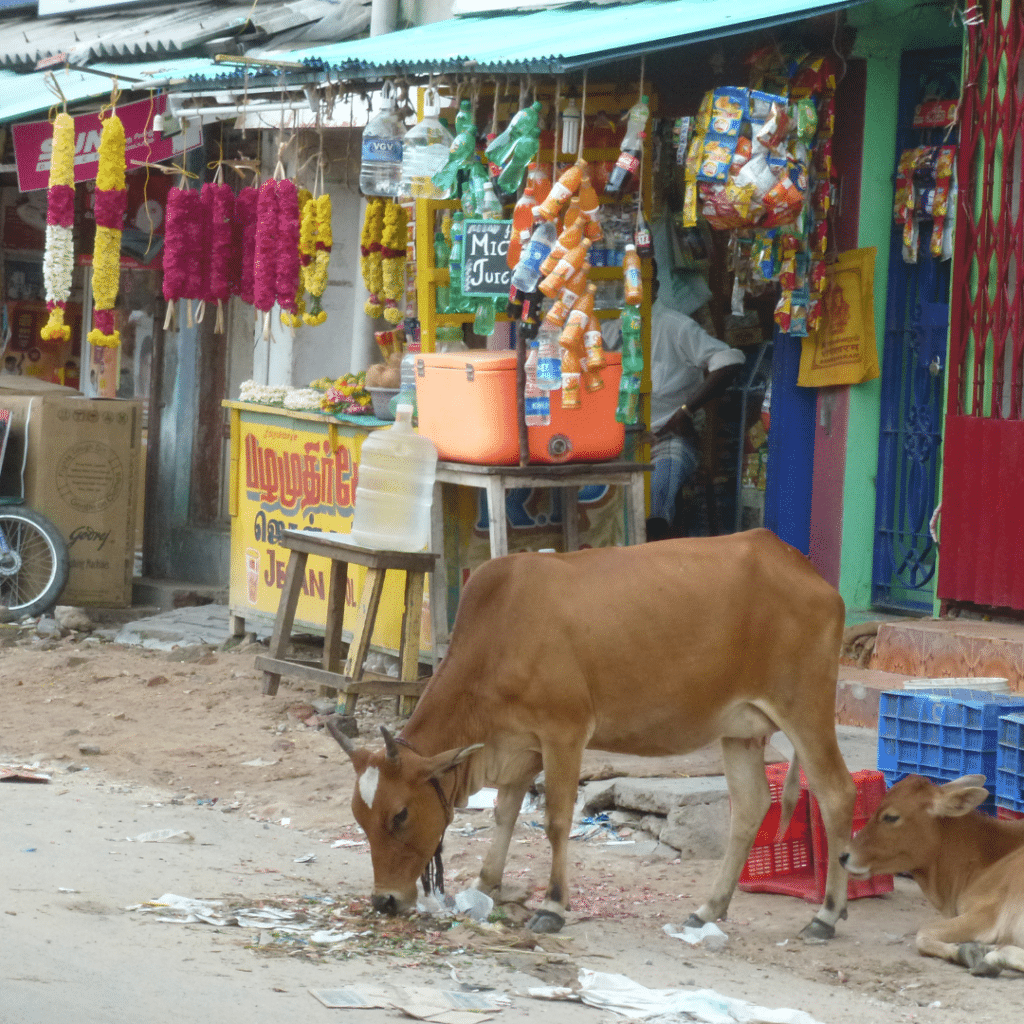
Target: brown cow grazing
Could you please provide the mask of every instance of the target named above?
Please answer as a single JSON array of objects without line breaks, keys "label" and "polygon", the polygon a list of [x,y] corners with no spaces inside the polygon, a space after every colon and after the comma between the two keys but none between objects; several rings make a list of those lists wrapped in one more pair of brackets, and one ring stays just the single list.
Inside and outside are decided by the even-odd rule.
[{"label": "brown cow grazing", "polygon": [[861,877],[884,873],[911,873],[928,899],[946,917],[919,929],[916,939],[918,952],[967,966],[972,974],[991,976],[1008,967],[1024,972],[1024,852],[1024,822],[1000,821],[975,810],[988,796],[983,775],[968,775],[940,786],[913,774],[896,783],[887,793],[867,825],[857,833],[840,859],[852,876]]},{"label": "brown cow grazing", "polygon": [[514,826],[525,794],[540,770],[545,772],[546,830],[553,856],[546,897],[527,925],[539,933],[561,929],[568,901],[567,849],[584,748],[652,757],[685,753],[720,739],[732,808],[729,844],[710,896],[689,921],[697,925],[723,917],[770,800],[762,746],[780,728],[796,749],[786,799],[795,801],[798,760],[819,800],[831,850],[824,904],[802,933],[807,939],[832,937],[838,919],[845,916],[847,879],[837,860],[849,837],[855,789],[836,742],[834,715],[839,653],[844,625],[844,602],[801,554],[764,529],[741,534],[556,554],[525,553],[489,560],[472,574],[463,592],[449,650],[398,739],[384,732],[384,751],[357,748],[334,727],[330,730],[352,759],[357,779],[351,807],[369,840],[374,874],[373,906],[380,912],[406,912],[415,905],[417,877],[429,884],[432,857],[439,863],[440,843],[456,807],[483,786],[497,787],[496,834],[475,885],[489,894],[499,889]]}]

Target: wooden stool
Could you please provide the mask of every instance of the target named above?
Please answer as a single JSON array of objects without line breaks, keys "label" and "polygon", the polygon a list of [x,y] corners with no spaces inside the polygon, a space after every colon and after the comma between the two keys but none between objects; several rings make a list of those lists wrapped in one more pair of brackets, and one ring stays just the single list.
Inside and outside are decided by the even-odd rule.
[{"label": "wooden stool", "polygon": [[[255,664],[264,673],[262,693],[276,695],[282,673],[314,681],[345,695],[344,714],[352,714],[359,694],[386,694],[398,697],[400,713],[409,714],[425,684],[418,679],[419,643],[425,574],[433,570],[438,555],[427,552],[404,552],[366,548],[346,542],[346,535],[285,529],[282,544],[291,551],[268,656],[257,656]],[[330,559],[330,569],[322,669],[284,659],[310,553]],[[371,638],[387,570],[405,570],[406,580],[398,680],[378,673],[364,673],[363,666]],[[351,641],[343,671],[339,671],[348,563],[365,566],[367,570]]]}]

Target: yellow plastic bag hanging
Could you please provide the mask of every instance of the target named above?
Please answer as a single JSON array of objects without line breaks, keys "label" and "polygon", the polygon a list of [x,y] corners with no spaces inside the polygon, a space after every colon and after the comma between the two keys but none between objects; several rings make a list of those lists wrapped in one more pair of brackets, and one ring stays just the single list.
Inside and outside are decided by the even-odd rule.
[{"label": "yellow plastic bag hanging", "polygon": [[797,384],[806,387],[819,387],[858,384],[877,378],[880,374],[875,338],[874,319],[873,280],[876,249],[872,247],[844,252],[828,269],[820,322],[817,330],[803,340]]}]

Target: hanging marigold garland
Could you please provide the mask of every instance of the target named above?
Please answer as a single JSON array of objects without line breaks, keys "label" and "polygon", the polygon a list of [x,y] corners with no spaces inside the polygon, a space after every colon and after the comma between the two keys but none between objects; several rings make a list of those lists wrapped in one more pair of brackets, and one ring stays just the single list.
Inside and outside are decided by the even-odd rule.
[{"label": "hanging marigold garland", "polygon": [[365,313],[372,318],[381,317],[384,305],[379,297],[383,287],[382,262],[381,252],[383,229],[384,199],[379,198],[368,201],[361,235],[360,264],[363,281],[370,295],[364,306]]},{"label": "hanging marigold garland", "polygon": [[244,302],[251,305],[254,303],[256,231],[258,193],[254,186],[246,186],[240,190],[235,200],[234,217],[232,228],[232,253],[233,257],[232,276],[232,291]]},{"label": "hanging marigold garland", "polygon": [[307,228],[307,212],[312,199],[312,194],[308,189],[302,188],[298,190],[298,204],[300,228],[298,248],[300,269],[299,282],[295,296],[295,313],[290,313],[282,309],[281,320],[286,326],[295,327],[299,326],[303,321],[306,309],[304,296],[306,288],[305,281],[305,266],[306,260],[305,251]]},{"label": "hanging marigold garland", "polygon": [[126,205],[125,168],[125,133],[121,120],[114,113],[104,123],[101,134],[94,206],[96,227],[93,258],[93,295],[94,299],[93,328],[88,335],[88,342],[94,346],[116,347],[120,345],[120,336],[115,326],[114,306],[119,288],[121,232]]},{"label": "hanging marigold garland", "polygon": [[64,324],[64,315],[71,288],[73,268],[74,174],[74,154],[75,132],[73,117],[64,112],[57,115],[54,123],[48,191],[46,242],[43,270],[49,318],[41,333],[43,340],[66,341],[70,339],[70,328]]},{"label": "hanging marigold garland", "polygon": [[385,300],[383,312],[384,319],[393,326],[403,319],[403,312],[398,305],[398,300],[404,296],[405,282],[404,272],[406,258],[407,226],[407,216],[403,207],[394,201],[388,201],[384,212],[381,250],[382,282],[381,293]]},{"label": "hanging marigold garland", "polygon": [[235,205],[235,196],[229,185],[220,181],[202,185],[201,200],[205,210],[204,221],[209,225],[208,260],[208,270],[205,289],[201,297],[205,303],[217,302],[217,311],[214,329],[216,333],[224,333],[225,327],[223,307],[232,294],[233,228]]},{"label": "hanging marigold garland", "polygon": [[304,261],[303,272],[305,286],[311,297],[309,312],[303,314],[303,320],[308,325],[315,326],[326,322],[327,315],[320,302],[327,284],[329,263],[333,242],[331,223],[332,205],[330,196],[325,193],[309,203],[303,227],[309,222],[308,241],[310,249],[300,247]]}]

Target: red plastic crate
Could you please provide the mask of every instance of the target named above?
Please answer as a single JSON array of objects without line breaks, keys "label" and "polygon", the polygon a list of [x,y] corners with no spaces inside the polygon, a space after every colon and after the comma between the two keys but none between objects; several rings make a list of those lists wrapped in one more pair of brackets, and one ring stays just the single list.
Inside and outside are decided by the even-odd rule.
[{"label": "red plastic crate", "polygon": [[1007,808],[998,805],[996,809],[998,819],[1013,821],[1021,820],[1024,819],[1024,812],[1020,812]]},{"label": "red plastic crate", "polygon": [[776,837],[781,815],[781,795],[788,767],[785,763],[765,766],[771,793],[772,803],[761,825],[753,846],[739,878],[738,885],[742,891],[778,893],[811,900],[816,886],[810,830],[809,796],[805,780],[801,771],[801,789],[791,822],[783,838],[777,841]]},{"label": "red plastic crate", "polygon": [[[767,892],[794,896],[819,904],[824,898],[828,859],[824,825],[816,799],[809,794],[806,778],[802,770],[800,774],[801,791],[791,824],[782,840],[775,841],[781,814],[781,795],[788,764],[766,765],[766,770],[772,797],[772,805],[765,817],[738,883],[739,888],[748,892]],[[853,822],[854,832],[863,826],[877,807],[886,789],[883,773],[875,770],[864,770],[852,774],[857,790]],[[893,876],[883,875],[862,881],[851,879],[848,885],[848,899],[855,899],[893,891]]]},{"label": "red plastic crate", "polygon": [[[855,833],[865,825],[879,805],[886,791],[885,775],[879,770],[861,770],[851,774],[857,789],[851,830]],[[810,799],[811,829],[815,871],[819,884],[819,900],[823,899],[828,862],[828,848],[824,825],[817,800],[812,795]],[[879,895],[894,891],[894,880],[892,875],[877,875],[865,880],[850,879],[848,883],[848,900]]]}]

